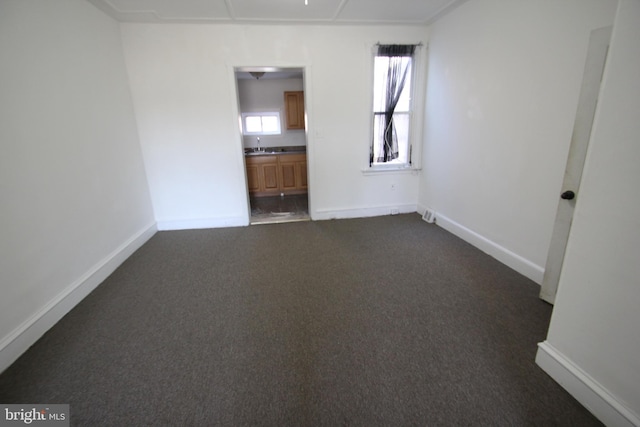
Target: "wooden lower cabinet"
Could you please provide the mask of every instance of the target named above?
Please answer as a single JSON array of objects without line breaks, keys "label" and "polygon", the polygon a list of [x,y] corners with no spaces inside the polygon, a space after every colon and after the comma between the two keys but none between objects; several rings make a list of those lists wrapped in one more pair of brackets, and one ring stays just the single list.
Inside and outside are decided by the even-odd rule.
[{"label": "wooden lower cabinet", "polygon": [[307,163],[305,154],[283,154],[271,156],[245,156],[249,194],[256,197],[271,196],[283,194],[287,195],[302,194],[307,193]]},{"label": "wooden lower cabinet", "polygon": [[278,176],[278,164],[267,164],[262,167],[262,172],[264,175],[264,191],[276,193],[280,191],[280,188]]},{"label": "wooden lower cabinet", "polygon": [[279,169],[278,160],[278,156],[261,156],[245,157],[246,165],[248,187],[250,195],[261,196],[271,196],[281,194],[278,176]]},{"label": "wooden lower cabinet", "polygon": [[282,155],[279,159],[279,165],[281,177],[281,188],[285,194],[301,194],[307,192],[307,172],[306,155],[302,154],[294,154],[290,155]]},{"label": "wooden lower cabinet", "polygon": [[246,161],[246,166],[247,182],[249,193],[254,193],[260,191],[259,168],[258,164],[252,164],[248,161]]}]

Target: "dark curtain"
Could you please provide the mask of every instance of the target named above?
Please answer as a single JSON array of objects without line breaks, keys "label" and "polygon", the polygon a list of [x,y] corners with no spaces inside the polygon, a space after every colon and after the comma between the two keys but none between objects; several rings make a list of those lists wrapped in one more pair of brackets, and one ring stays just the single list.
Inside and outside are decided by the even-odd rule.
[{"label": "dark curtain", "polygon": [[395,159],[399,156],[398,149],[397,136],[393,119],[394,112],[405,85],[410,63],[403,67],[402,61],[402,57],[412,57],[415,50],[416,45],[379,45],[377,55],[389,57],[389,62],[387,76],[386,98],[384,115],[376,120],[382,119],[383,147],[379,152],[380,156],[375,160],[378,162],[387,162]]}]

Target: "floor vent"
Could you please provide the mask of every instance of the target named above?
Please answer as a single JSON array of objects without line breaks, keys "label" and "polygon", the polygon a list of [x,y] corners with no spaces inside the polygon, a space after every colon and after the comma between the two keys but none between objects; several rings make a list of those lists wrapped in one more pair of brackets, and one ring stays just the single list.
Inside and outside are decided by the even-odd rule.
[{"label": "floor vent", "polygon": [[423,215],[422,219],[428,223],[434,223],[435,221],[435,211],[434,211],[430,209],[426,209],[424,214]]}]

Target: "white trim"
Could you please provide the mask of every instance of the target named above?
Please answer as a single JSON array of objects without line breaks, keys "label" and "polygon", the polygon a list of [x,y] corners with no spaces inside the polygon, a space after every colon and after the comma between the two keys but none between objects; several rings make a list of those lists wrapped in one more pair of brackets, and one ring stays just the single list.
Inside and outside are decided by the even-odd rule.
[{"label": "white trim", "polygon": [[409,204],[405,205],[394,205],[374,207],[369,207],[350,209],[335,209],[319,210],[311,213],[312,220],[346,219],[351,218],[359,218],[390,215],[395,212],[399,214],[412,213],[416,213],[416,205]]},{"label": "white trim", "polygon": [[216,218],[177,219],[173,219],[157,220],[157,226],[159,231],[178,230],[195,229],[218,228],[228,227],[249,226],[249,219],[244,216],[234,216],[236,217]]},{"label": "white trim", "polygon": [[421,172],[421,168],[414,168],[409,166],[397,165],[393,167],[389,166],[385,166],[375,165],[377,166],[372,166],[366,169],[361,170],[362,174],[366,176],[368,175],[389,174],[417,174]]},{"label": "white trim", "polygon": [[45,333],[100,284],[121,264],[155,234],[157,230],[155,222],[146,226],[86,272],[78,279],[72,283],[19,326],[0,340],[0,372],[4,371]]},{"label": "white trim", "polygon": [[436,224],[459,237],[513,269],[539,284],[543,282],[544,268],[528,260],[504,247],[469,229],[439,213],[436,213]]},{"label": "white trim", "polygon": [[537,365],[542,369],[607,426],[629,427],[640,426],[640,417],[636,414],[604,387],[547,341],[538,344],[538,349],[535,360]]}]

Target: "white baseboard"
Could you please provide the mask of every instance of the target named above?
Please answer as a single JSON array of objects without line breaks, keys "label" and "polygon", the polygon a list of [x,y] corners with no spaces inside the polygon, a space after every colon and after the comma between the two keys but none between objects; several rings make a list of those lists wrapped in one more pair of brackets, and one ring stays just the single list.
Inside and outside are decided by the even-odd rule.
[{"label": "white baseboard", "polygon": [[550,376],[564,388],[577,400],[601,421],[608,426],[627,427],[640,426],[640,417],[623,404],[605,388],[549,343],[546,341],[538,344],[538,349],[535,362]]},{"label": "white baseboard", "polygon": [[249,217],[227,217],[225,218],[211,218],[189,219],[159,220],[157,222],[157,227],[159,231],[179,230],[196,229],[216,228],[245,226],[249,225]]},{"label": "white baseboard", "polygon": [[144,228],[125,242],[110,254],[95,265],[77,280],[71,284],[48,303],[18,327],[0,340],[0,372],[4,371],[9,366],[65,315],[101,283],[121,264],[156,233],[157,229],[155,222]]},{"label": "white baseboard", "polygon": [[390,215],[393,212],[397,212],[398,214],[415,213],[417,208],[415,204],[409,205],[394,205],[375,207],[340,209],[336,209],[318,210],[311,213],[311,219],[316,220],[344,219],[355,218],[359,218]]},{"label": "white baseboard", "polygon": [[532,280],[538,284],[542,283],[544,272],[544,268],[503,247],[479,234],[444,216],[436,212],[436,224],[495,258],[504,264]]}]

